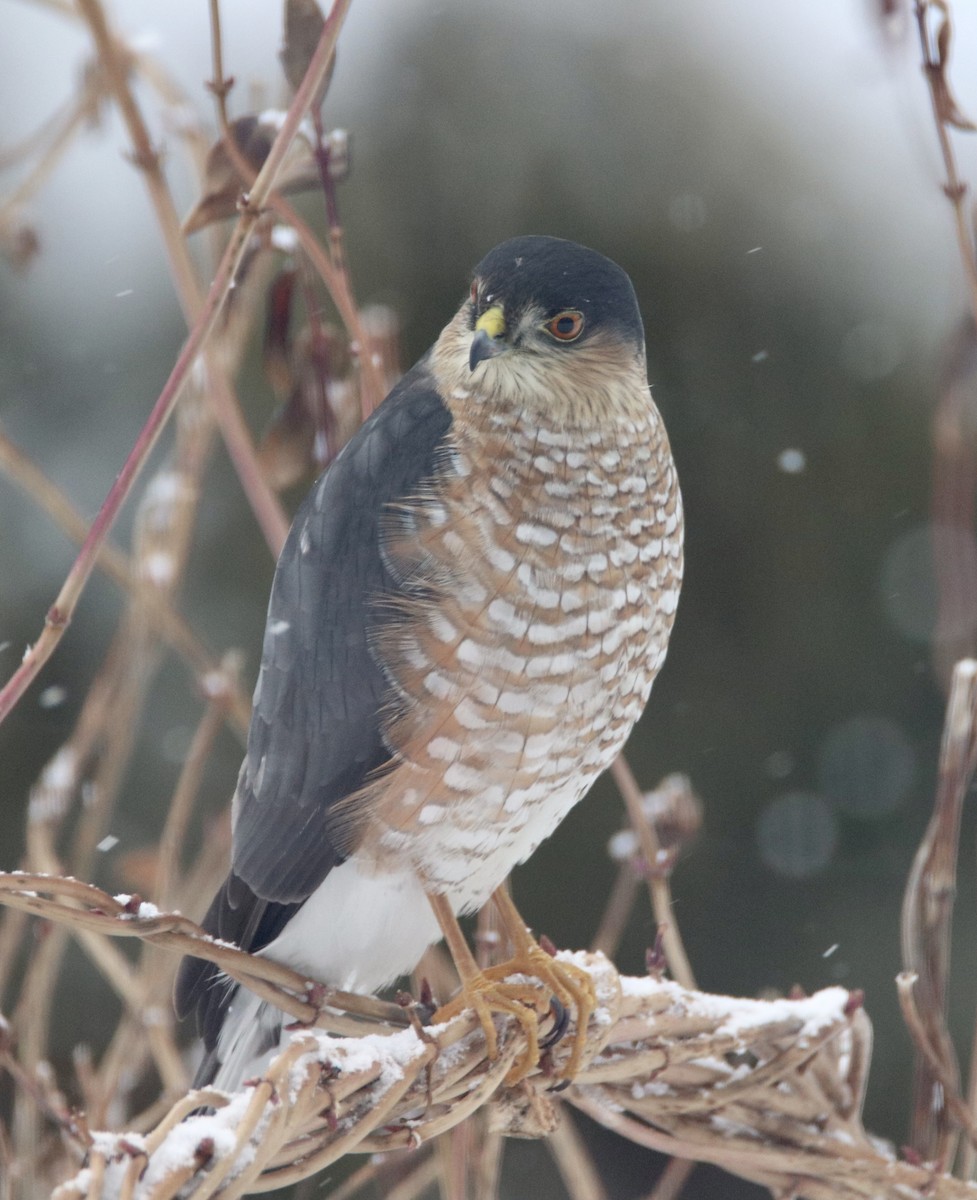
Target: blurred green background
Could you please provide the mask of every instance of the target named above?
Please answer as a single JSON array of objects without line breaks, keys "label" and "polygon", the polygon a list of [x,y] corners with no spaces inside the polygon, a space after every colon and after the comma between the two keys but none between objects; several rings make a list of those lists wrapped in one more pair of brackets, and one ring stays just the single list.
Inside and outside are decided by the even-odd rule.
[{"label": "blurred green background", "polygon": [[[930,807],[944,698],[932,668],[935,593],[930,559],[931,423],[950,339],[965,312],[963,286],[908,6],[849,0],[787,5],[777,0],[689,0],[684,5],[537,1],[492,5],[354,0],[324,118],[351,131],[354,169],[339,193],[357,294],[401,313],[407,365],[429,345],[464,293],[470,268],[495,241],[527,231],[584,241],[616,259],[633,275],[646,323],[651,381],[674,445],[687,511],[687,577],[668,660],[628,754],[645,787],[671,771],[688,772],[705,805],[705,828],[675,873],[676,914],[701,987],[736,994],[838,983],[865,989],[877,1036],[866,1123],[899,1142],[908,1122],[910,1053],[895,1001],[900,893]],[[81,139],[27,215],[41,234],[41,255],[25,275],[0,266],[0,422],[88,515],[96,511],[163,382],[184,334],[151,216],[113,116]],[[0,733],[0,867],[17,865],[28,786],[69,730],[120,612],[114,589],[96,577],[55,660]],[[221,452],[205,497],[182,608],[214,650],[242,647],[253,680],[272,564]],[[615,870],[604,847],[624,819],[612,786],[604,780],[514,881],[526,917],[560,944],[583,945],[592,935]],[[68,95],[90,50],[80,28],[36,7],[0,0],[0,144],[13,144]],[[34,636],[74,554],[63,537],[0,475],[0,668],[7,677]],[[112,858],[154,837],[200,707],[172,663],[155,683],[100,881],[112,883]],[[208,120],[210,63],[205,5],[114,4],[122,28],[172,69]],[[224,5],[234,113],[281,102],[277,5]],[[965,828],[952,1010],[961,1048],[969,1041],[975,998],[973,820]],[[592,1130],[614,1198],[642,1196],[660,1168],[652,1156]],[[90,968],[73,958],[75,1003],[59,1032],[64,1052],[111,1011]],[[509,1195],[561,1195],[540,1146],[518,1146],[508,1156]],[[211,768],[207,801],[215,810],[231,793],[240,750],[225,738]],[[639,973],[655,927],[641,906],[618,958],[622,969]],[[685,1192],[691,1197],[752,1196],[760,1192],[703,1167]],[[272,401],[254,362],[240,386],[254,430],[266,424]],[[977,12],[958,4],[960,63],[977,48]],[[977,79],[961,67],[954,75],[964,109],[977,110]],[[166,163],[185,209],[195,199],[175,153]],[[963,142],[963,175],[977,180],[977,155]],[[173,131],[154,119],[164,152]],[[19,176],[0,174],[3,196]]]}]

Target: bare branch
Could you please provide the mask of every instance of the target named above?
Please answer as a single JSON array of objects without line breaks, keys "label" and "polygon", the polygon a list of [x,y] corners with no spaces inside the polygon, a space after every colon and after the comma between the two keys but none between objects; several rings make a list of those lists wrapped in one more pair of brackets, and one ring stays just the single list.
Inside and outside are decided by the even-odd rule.
[{"label": "bare branch", "polygon": [[[249,236],[272,192],[276,175],[307,108],[326,73],[350,0],[336,0],[302,86],[298,89],[268,155],[247,198],[208,293],[169,378],[99,512],[54,604],[49,609],[44,627],[37,642],[28,650],[20,666],[0,692],[0,723],[4,719],[53,652],[72,617],[79,598],[95,564],[97,554],[137,476],[173,410],[192,367],[216,321],[247,248]],[[147,165],[152,168],[155,156],[149,151]],[[97,0],[84,0],[95,12]],[[275,540],[281,543],[284,533]]]},{"label": "bare branch", "polygon": [[[840,988],[803,1000],[764,1002],[705,996],[664,981],[620,979],[604,958],[577,954],[573,960],[593,972],[601,1004],[582,1071],[565,1096],[574,1105],[622,1135],[673,1155],[711,1162],[789,1195],[799,1190],[816,1200],[863,1200],[868,1195],[895,1199],[922,1192],[946,1200],[971,1194],[967,1185],[892,1157],[862,1131],[857,1111],[840,1111],[836,1098],[848,1097],[853,1047],[869,1038],[868,1021]],[[310,1176],[353,1149],[373,1152],[420,1146],[456,1125],[478,1107],[498,1108],[513,1133],[522,1119],[534,1130],[534,1102],[549,1104],[550,1078],[539,1072],[509,1095],[503,1081],[523,1037],[513,1021],[503,1027],[503,1048],[496,1062],[486,1062],[484,1037],[478,1029],[456,1042],[452,1025],[429,1027],[421,1038],[411,1029],[385,1039],[335,1039],[308,1032],[295,1035],[261,1079],[231,1098],[215,1093],[191,1093],[153,1133],[136,1143],[144,1182],[151,1180],[153,1197],[208,1197],[219,1183],[226,1197],[267,1190]],[[104,1197],[118,1195],[132,1158],[132,1135],[101,1136],[88,1168],[55,1192],[57,1200],[78,1200],[92,1195],[96,1175]],[[188,1116],[193,1107],[220,1104],[212,1115]],[[826,1090],[816,1080],[831,1079]]]},{"label": "bare branch", "polygon": [[959,1093],[959,1068],[947,1026],[946,1002],[950,965],[950,941],[962,807],[977,765],[977,662],[967,659],[958,663],[954,671],[942,745],[934,813],[913,863],[904,898],[902,913],[902,946],[904,973],[918,980],[914,988],[918,1022],[909,1025],[918,1049],[912,1145],[927,1160],[950,1161],[955,1137],[948,1110]]}]

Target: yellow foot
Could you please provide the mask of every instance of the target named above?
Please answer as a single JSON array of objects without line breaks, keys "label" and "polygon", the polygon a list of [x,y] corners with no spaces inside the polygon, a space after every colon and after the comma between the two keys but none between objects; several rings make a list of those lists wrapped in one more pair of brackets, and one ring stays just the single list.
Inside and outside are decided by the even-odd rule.
[{"label": "yellow foot", "polygon": [[492,1015],[495,1012],[516,1018],[526,1035],[527,1045],[506,1076],[506,1083],[510,1085],[520,1082],[538,1063],[540,1052],[538,1037],[538,1020],[548,1009],[548,1000],[539,988],[530,984],[504,983],[504,975],[523,968],[519,967],[499,973],[499,967],[487,972],[479,972],[464,982],[458,994],[434,1014],[433,1023],[446,1022],[470,1008],[476,1013],[486,1039],[488,1056],[492,1061],[498,1057],[498,1039]]},{"label": "yellow foot", "polygon": [[[570,1081],[580,1068],[589,1019],[596,1007],[596,993],[591,975],[574,964],[557,961],[532,938],[504,884],[493,893],[493,899],[515,954],[504,963],[481,971],[467,945],[449,899],[440,893],[428,892],[428,897],[462,981],[461,992],[434,1015],[437,1022],[449,1020],[471,1007],[477,1015],[486,1038],[489,1058],[498,1056],[498,1041],[492,1017],[493,1012],[515,1017],[525,1033],[527,1045],[507,1075],[506,1082],[511,1085],[524,1079],[539,1061],[538,1019],[549,1010],[549,997],[553,994],[565,1009],[576,1009],[576,1028],[572,1051],[559,1076]],[[507,978],[518,973],[529,977],[530,983],[511,983]]]},{"label": "yellow foot", "polygon": [[485,974],[489,980],[505,978],[515,974],[524,974],[538,980],[567,1009],[572,1007],[576,1013],[576,1026],[572,1051],[560,1074],[563,1079],[572,1080],[579,1069],[584,1048],[589,1020],[597,1006],[596,993],[592,977],[588,972],[574,964],[556,960],[536,942],[527,939],[527,943],[513,958],[502,964],[488,969]]}]

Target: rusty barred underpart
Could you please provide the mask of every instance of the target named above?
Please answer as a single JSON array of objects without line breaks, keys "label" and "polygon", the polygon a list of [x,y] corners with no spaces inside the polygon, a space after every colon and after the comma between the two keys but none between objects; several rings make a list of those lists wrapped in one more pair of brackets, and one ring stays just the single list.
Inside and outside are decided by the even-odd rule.
[{"label": "rusty barred underpart", "polygon": [[[502,886],[512,869],[530,856],[617,756],[643,709],[666,652],[682,578],[682,503],[667,437],[648,387],[642,325],[630,279],[598,253],[558,239],[525,236],[500,245],[476,268],[470,294],[429,353],[406,375],[318,481],[296,517],[275,576],[248,746],[236,793],[233,861],[204,924],[217,935],[346,990],[373,992],[413,969],[426,947],[444,935],[462,978],[462,994],[441,1016],[473,1005],[494,1048],[493,1013],[517,1017],[530,1043],[511,1077],[531,1071],[538,1056],[536,1026],[553,996],[576,1014],[576,1042],[565,1073],[576,1073],[595,999],[587,974],[546,954],[531,938]],[[232,1088],[261,1068],[282,1039],[282,1013],[222,979],[215,966],[189,958],[180,973],[178,1007],[195,1011],[207,1052],[197,1080]],[[477,910],[494,896],[514,955],[502,968],[479,972],[457,925],[456,915]]]}]

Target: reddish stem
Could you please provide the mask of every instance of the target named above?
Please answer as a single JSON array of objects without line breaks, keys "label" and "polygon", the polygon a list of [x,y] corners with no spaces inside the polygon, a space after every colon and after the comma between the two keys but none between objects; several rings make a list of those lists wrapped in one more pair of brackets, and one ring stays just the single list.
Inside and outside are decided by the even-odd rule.
[{"label": "reddish stem", "polygon": [[99,511],[55,601],[48,612],[40,637],[27,651],[21,664],[0,692],[0,724],[5,719],[48,660],[72,618],[77,603],[97,560],[99,549],[108,534],[139,473],[174,408],[191,369],[215,323],[245,251],[251,231],[269,195],[288,148],[324,76],[351,0],[336,0],[310,64],[233,231],[203,305],[169,377],[133,447]]}]

